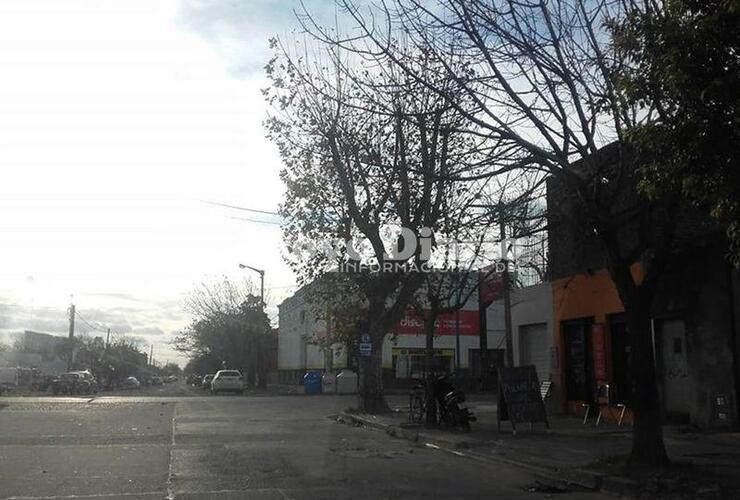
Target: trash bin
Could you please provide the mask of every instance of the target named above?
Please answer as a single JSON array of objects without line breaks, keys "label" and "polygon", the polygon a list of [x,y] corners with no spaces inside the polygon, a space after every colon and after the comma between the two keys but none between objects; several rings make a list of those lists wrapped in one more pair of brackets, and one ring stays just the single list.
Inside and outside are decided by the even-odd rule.
[{"label": "trash bin", "polygon": [[357,374],[350,370],[342,370],[336,377],[336,392],[340,394],[352,394],[357,393],[357,389],[358,379]]},{"label": "trash bin", "polygon": [[305,374],[303,378],[303,382],[305,394],[321,394],[322,377],[321,372],[317,371],[310,371]]},{"label": "trash bin", "polygon": [[336,375],[328,372],[322,376],[322,393],[336,393]]}]

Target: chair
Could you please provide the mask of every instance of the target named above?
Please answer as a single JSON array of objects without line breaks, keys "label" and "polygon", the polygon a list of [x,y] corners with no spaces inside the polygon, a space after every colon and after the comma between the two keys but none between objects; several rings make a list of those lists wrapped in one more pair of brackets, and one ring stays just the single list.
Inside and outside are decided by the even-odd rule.
[{"label": "chair", "polygon": [[588,419],[590,412],[590,411],[593,406],[593,404],[588,402],[585,402],[581,404],[582,408],[586,408],[584,416],[583,423],[585,425]]},{"label": "chair", "polygon": [[597,393],[597,404],[599,408],[599,412],[597,417],[596,426],[600,425],[601,418],[605,407],[607,412],[611,413],[612,406],[622,410],[621,411],[618,421],[618,426],[622,425],[623,420],[626,410],[626,405],[622,403],[616,403],[612,404],[611,397],[611,393],[609,384],[601,384]]},{"label": "chair", "polygon": [[591,412],[591,409],[598,406],[599,397],[601,389],[601,385],[599,385],[589,401],[582,402],[580,407],[585,408],[584,418],[582,422],[584,426],[587,422]]}]

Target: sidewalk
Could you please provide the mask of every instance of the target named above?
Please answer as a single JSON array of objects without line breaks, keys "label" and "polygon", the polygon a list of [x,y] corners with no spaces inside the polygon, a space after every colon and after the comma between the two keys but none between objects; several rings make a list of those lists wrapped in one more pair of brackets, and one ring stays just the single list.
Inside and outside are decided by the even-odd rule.
[{"label": "sidewalk", "polygon": [[711,434],[686,432],[676,427],[664,427],[667,451],[674,464],[669,470],[648,474],[626,474],[622,466],[631,449],[632,432],[629,425],[620,426],[603,422],[597,427],[593,416],[584,426],[582,418],[561,415],[549,416],[551,431],[547,431],[542,423],[535,424],[531,432],[528,424],[519,424],[514,436],[510,422],[501,422],[501,433],[497,431],[496,401],[470,401],[469,406],[478,419],[470,434],[409,424],[405,406],[400,398],[389,398],[392,406],[397,402],[394,413],[382,416],[343,414],[345,418],[386,431],[390,434],[479,460],[507,463],[527,468],[544,478],[572,483],[621,495],[650,498],[740,498],[740,433]]}]

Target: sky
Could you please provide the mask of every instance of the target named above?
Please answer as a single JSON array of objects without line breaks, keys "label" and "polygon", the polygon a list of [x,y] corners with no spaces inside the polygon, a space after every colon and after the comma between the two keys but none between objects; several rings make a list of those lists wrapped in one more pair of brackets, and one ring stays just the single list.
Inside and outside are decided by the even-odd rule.
[{"label": "sky", "polygon": [[[77,332],[95,335],[106,329],[135,338],[147,349],[152,345],[157,362],[186,360],[169,345],[174,334],[190,321],[182,301],[197,283],[225,276],[235,280],[259,277],[237,267],[239,262],[265,270],[268,309],[276,326],[277,305],[296,289],[293,275],[282,259],[278,218],[231,209],[212,202],[274,212],[283,196],[277,150],[266,138],[261,124],[267,112],[260,90],[266,85],[263,68],[269,58],[268,37],[291,35],[297,24],[292,10],[301,4],[291,0],[125,0],[0,0],[0,341],[12,342],[12,334],[28,329],[66,335],[68,306],[72,300],[78,310]],[[315,0],[306,5],[321,15],[332,2]],[[250,218],[271,223],[238,220],[232,217]]]}]

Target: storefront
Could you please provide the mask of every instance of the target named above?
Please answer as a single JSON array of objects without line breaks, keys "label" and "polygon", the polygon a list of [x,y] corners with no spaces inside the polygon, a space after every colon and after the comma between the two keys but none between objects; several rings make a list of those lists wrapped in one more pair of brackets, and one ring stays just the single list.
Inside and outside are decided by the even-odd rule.
[{"label": "storefront", "polygon": [[552,372],[562,386],[561,403],[562,409],[571,413],[582,413],[584,403],[594,402],[598,392],[604,393],[604,389],[608,385],[609,400],[613,403],[623,403],[629,407],[631,397],[630,360],[630,347],[623,307],[613,283],[605,269],[594,273],[578,275],[553,282],[554,322],[556,326],[557,366]]},{"label": "storefront", "polygon": [[[424,377],[426,372],[426,350],[422,348],[392,348],[392,367],[395,379],[420,379]],[[454,370],[455,354],[454,349],[434,349],[431,365],[431,372],[436,373],[450,373]]]}]

